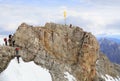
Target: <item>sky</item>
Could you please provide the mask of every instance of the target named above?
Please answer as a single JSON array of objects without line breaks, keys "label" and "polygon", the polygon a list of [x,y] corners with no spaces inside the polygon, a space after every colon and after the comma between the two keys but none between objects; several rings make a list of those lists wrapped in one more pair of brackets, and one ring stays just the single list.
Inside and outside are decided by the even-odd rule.
[{"label": "sky", "polygon": [[66,21],[67,25],[72,24],[76,26],[78,26],[82,28],[86,31],[91,32],[95,35],[106,34],[112,34],[116,35],[120,34],[119,29],[120,31],[120,0],[0,0],[0,35],[7,35],[15,32],[18,27],[21,23],[25,22],[28,24],[36,26],[40,25],[44,25],[47,22],[52,22],[57,23],[64,24],[64,17],[63,15],[64,9],[67,13]]}]

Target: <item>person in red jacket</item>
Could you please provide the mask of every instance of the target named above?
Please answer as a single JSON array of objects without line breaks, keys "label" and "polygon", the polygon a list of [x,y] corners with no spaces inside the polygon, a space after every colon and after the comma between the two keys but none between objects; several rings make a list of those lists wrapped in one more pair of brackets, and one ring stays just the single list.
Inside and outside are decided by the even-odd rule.
[{"label": "person in red jacket", "polygon": [[4,38],[5,45],[7,46],[7,38]]},{"label": "person in red jacket", "polygon": [[16,54],[16,55],[18,63],[20,63],[19,60],[20,55],[19,54],[19,48],[17,47],[15,48]]}]

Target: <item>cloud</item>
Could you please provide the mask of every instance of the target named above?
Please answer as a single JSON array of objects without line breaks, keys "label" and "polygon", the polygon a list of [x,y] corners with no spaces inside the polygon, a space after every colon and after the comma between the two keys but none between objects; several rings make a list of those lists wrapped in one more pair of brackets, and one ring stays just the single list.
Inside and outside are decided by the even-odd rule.
[{"label": "cloud", "polygon": [[120,2],[120,0],[79,0],[79,2],[85,3],[90,5],[101,6],[105,6],[103,7],[108,6],[119,6]]},{"label": "cloud", "polygon": [[19,25],[20,23],[24,22],[35,25],[35,24],[37,25],[42,24],[42,25],[47,21],[55,21],[55,18],[58,19],[60,18],[59,13],[55,10],[57,12],[53,12],[54,10],[55,9],[51,10],[47,8],[45,8],[43,9],[38,7],[34,7],[28,6],[29,7],[25,6],[21,6],[5,5],[1,5],[0,8],[0,13],[1,11],[0,16],[1,21],[0,28],[1,28],[5,31],[15,31],[15,30]]},{"label": "cloud", "polygon": [[118,21],[114,21],[113,23],[108,24],[105,26],[105,30],[109,33],[114,34],[112,33],[116,34],[120,34],[119,32],[120,28],[120,20],[116,20]]},{"label": "cloud", "polygon": [[[114,33],[116,32],[113,32],[113,29],[117,30],[115,29],[117,28],[110,28],[109,31],[105,29],[108,28],[107,25],[113,23],[115,20],[115,22],[119,20],[120,18],[119,13],[120,15],[119,7],[109,7],[103,8],[105,7],[95,8],[90,9],[86,8],[79,8],[81,9],[75,8],[71,8],[63,7],[63,10],[64,8],[67,12],[67,16],[70,17],[66,20],[68,20],[68,23],[73,23],[74,25],[78,25],[83,27],[83,29],[89,32],[93,32],[91,33],[96,34],[106,33],[112,31],[113,34]],[[118,30],[117,32],[119,33]]]},{"label": "cloud", "polygon": [[[94,34],[105,33],[105,32],[111,32],[113,33],[118,32],[119,34],[119,31],[112,31],[119,29],[117,25],[115,28],[112,27],[118,24],[117,21],[120,20],[120,15],[119,17],[120,11],[120,6],[118,5],[117,5],[120,1],[118,0],[109,0],[105,1],[101,0],[85,0],[77,1],[79,0],[74,0],[68,1],[71,3],[67,4],[67,1],[69,0],[65,1],[61,0],[63,1],[54,0],[51,2],[47,0],[43,1],[43,0],[41,2],[36,0],[32,0],[31,2],[28,2],[28,0],[22,1],[15,0],[13,3],[13,0],[5,0],[7,1],[2,1],[2,3],[0,3],[0,24],[0,33],[9,32],[14,32],[17,28],[22,22],[25,22],[32,25],[43,25],[47,22],[51,22],[62,23],[64,22],[63,11],[66,10],[67,12],[67,22],[68,24],[72,23],[73,25],[77,25],[81,27],[85,30]],[[49,6],[53,4],[51,3],[55,3],[59,5],[57,5]],[[111,26],[111,28],[109,28],[109,31],[107,30],[106,29]],[[110,23],[114,23],[114,25],[112,24]],[[115,5],[110,5],[113,4]],[[34,3],[36,4],[33,4]],[[43,3],[45,4],[42,4]],[[22,4],[24,5],[21,5]]]}]

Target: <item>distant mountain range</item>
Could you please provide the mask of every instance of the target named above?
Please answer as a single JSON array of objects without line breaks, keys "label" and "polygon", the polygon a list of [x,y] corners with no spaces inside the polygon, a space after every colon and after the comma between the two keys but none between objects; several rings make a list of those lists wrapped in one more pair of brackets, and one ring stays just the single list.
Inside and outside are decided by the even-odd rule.
[{"label": "distant mountain range", "polygon": [[109,36],[102,36],[104,37],[100,36],[102,37],[97,37],[100,45],[100,51],[107,55],[107,56],[110,60],[111,62],[115,63],[120,64],[120,39],[115,37]]}]

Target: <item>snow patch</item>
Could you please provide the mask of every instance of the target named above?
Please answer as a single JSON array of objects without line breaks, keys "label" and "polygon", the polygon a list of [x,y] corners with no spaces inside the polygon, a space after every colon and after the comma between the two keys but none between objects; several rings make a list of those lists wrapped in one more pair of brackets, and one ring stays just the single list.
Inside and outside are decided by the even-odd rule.
[{"label": "snow patch", "polygon": [[105,78],[105,81],[120,81],[120,77],[116,76],[118,77],[114,78],[111,76],[106,74],[104,77],[103,75],[101,76],[104,80]]},{"label": "snow patch", "polygon": [[68,81],[76,81],[75,77],[74,77],[70,74],[67,72],[63,73],[66,75],[64,77],[68,79]]},{"label": "snow patch", "polygon": [[23,62],[23,61],[20,57],[20,62],[18,65],[17,60],[16,58],[12,60],[11,61],[9,65],[6,70],[1,73],[0,76],[0,81],[52,81],[50,74],[48,70],[44,69],[41,67],[36,65],[33,61],[31,62],[26,62],[28,63]]}]

